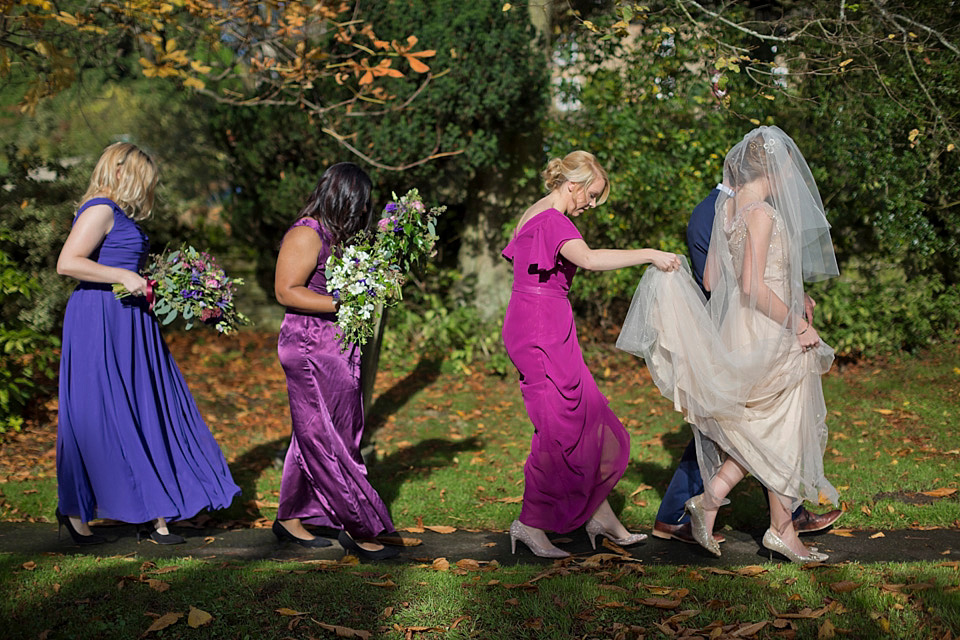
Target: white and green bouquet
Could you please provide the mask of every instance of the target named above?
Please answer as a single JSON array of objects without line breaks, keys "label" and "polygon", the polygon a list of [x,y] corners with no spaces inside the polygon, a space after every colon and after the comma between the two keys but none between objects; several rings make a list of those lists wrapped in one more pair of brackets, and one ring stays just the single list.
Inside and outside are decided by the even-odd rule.
[{"label": "white and green bouquet", "polygon": [[393,200],[386,205],[376,229],[372,234],[364,234],[338,254],[331,255],[326,264],[327,289],[338,302],[337,323],[344,349],[350,342],[363,346],[373,334],[378,307],[385,308],[397,304],[402,298],[402,288],[406,275],[415,264],[432,254],[438,237],[435,229],[437,218],[446,210],[445,205],[426,209],[417,189],[412,189],[399,199],[393,193]]}]

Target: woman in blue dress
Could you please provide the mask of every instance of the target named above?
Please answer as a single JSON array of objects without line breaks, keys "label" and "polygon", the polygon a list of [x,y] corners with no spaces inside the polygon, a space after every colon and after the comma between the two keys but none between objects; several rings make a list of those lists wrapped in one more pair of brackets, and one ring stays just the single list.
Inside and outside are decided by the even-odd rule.
[{"label": "woman in blue dress", "polygon": [[[57,441],[58,521],[78,544],[98,544],[106,539],[92,532],[88,522],[97,517],[133,523],[150,523],[144,534],[158,544],[181,544],[185,538],[169,531],[167,522],[192,517],[201,510],[225,508],[239,492],[223,457],[161,335],[160,327],[146,300],[147,282],[139,273],[150,243],[137,223],[151,213],[158,173],[155,161],[146,153],[130,143],[114,143],[102,153],[58,259],[57,273],[80,281],[67,304],[64,321],[59,387],[59,417]],[[118,282],[134,295],[117,299],[111,289]]]}]

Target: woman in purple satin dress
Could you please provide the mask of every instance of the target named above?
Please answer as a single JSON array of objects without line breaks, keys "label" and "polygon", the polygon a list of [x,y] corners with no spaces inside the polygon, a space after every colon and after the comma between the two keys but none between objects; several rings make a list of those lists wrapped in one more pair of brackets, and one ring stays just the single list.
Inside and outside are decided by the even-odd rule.
[{"label": "woman in purple satin dress", "polygon": [[[183,378],[165,344],[158,323],[145,299],[147,281],[138,273],[148,250],[148,239],[137,223],[151,212],[158,172],[152,157],[130,143],[115,143],[105,150],[97,164],[89,186],[58,259],[57,273],[79,280],[65,311],[59,383],[59,420],[57,437],[58,521],[79,545],[105,542],[103,536],[93,534],[87,522],[97,517],[135,523],[153,522],[146,536],[156,544],[181,544],[185,538],[169,531],[166,521],[190,518],[203,509],[227,508],[240,490],[234,483],[222,453],[199,412]],[[117,300],[112,290],[113,283],[121,284],[134,295]]]},{"label": "woman in purple satin dress", "polygon": [[603,271],[649,263],[662,270],[675,270],[681,265],[676,255],[652,249],[617,250],[589,248],[570,219],[606,200],[610,187],[606,173],[592,154],[576,150],[562,159],[552,159],[543,173],[548,194],[524,212],[502,256],[513,263],[513,289],[504,320],[503,338],[507,352],[520,374],[520,386],[526,410],[534,426],[531,451],[524,468],[525,484],[522,512],[509,528],[513,551],[519,538],[537,556],[559,558],[570,555],[551,544],[545,531],[568,532],[585,525],[592,546],[600,534],[621,545],[636,544],[647,536],[628,533],[607,503],[607,497],[624,472],[629,456],[629,435],[609,407],[586,366],[578,342],[572,311],[567,295],[577,267]]},{"label": "woman in purple satin dress", "polygon": [[397,555],[395,547],[386,547],[374,540],[377,535],[395,532],[387,508],[370,483],[359,451],[364,422],[360,380],[360,348],[349,343],[343,350],[335,325],[337,300],[326,291],[325,267],[328,257],[361,231],[370,228],[373,213],[370,177],[354,163],[339,163],[328,168],[283,240],[275,271],[275,295],[287,309],[278,340],[278,356],[286,375],[293,431],[283,470],[278,512],[273,530],[278,539],[309,547],[330,546],[330,542],[309,532],[303,523],[338,529],[340,545],[366,559],[383,559]]}]

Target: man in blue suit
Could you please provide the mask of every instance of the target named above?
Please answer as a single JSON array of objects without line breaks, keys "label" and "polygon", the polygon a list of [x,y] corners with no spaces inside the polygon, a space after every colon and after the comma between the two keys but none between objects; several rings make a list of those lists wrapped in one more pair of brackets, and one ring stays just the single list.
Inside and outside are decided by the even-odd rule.
[{"label": "man in blue suit", "polygon": [[[688,543],[697,544],[692,535],[689,518],[684,510],[684,503],[693,496],[702,493],[704,488],[697,460],[695,441],[691,440],[685,450],[663,497],[652,533],[656,538],[673,539]],[[708,298],[710,293],[703,288],[702,279],[712,232],[716,201],[722,191],[732,197],[735,192],[721,183],[702,201],[695,207],[688,222],[686,239],[694,277]],[[793,514],[794,526],[798,533],[808,533],[822,530],[832,525],[843,512],[839,510],[833,510],[818,516],[801,506]],[[806,300],[806,316],[812,324],[814,303],[808,296]],[[725,541],[721,534],[715,532],[714,536],[719,543]]]}]

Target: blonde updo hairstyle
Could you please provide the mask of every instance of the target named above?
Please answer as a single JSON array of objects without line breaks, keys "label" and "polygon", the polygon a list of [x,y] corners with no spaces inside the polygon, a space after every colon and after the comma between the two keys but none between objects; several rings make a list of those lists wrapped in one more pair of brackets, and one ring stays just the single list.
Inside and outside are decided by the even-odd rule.
[{"label": "blonde updo hairstyle", "polygon": [[95,167],[87,190],[82,199],[81,203],[96,197],[106,197],[116,202],[131,219],[140,220],[149,216],[154,203],[154,195],[159,176],[158,166],[151,156],[131,143],[118,142],[106,147]]},{"label": "blonde updo hairstyle", "polygon": [[610,184],[607,174],[594,155],[586,151],[578,150],[567,154],[563,159],[555,158],[550,160],[542,174],[547,191],[552,192],[568,181],[584,189],[588,188],[590,184],[599,179],[604,180],[604,189],[597,201],[597,205],[604,203],[607,199],[610,189]]}]

